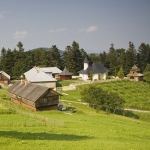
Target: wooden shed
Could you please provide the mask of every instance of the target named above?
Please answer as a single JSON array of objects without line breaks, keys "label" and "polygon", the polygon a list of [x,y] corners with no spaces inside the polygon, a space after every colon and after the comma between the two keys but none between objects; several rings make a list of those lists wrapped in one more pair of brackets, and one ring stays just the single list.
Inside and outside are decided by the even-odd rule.
[{"label": "wooden shed", "polygon": [[137,81],[142,81],[143,79],[143,74],[140,73],[140,70],[135,64],[131,69],[129,74],[127,74],[127,78],[129,79],[133,79]]},{"label": "wooden shed", "polygon": [[10,81],[10,77],[6,72],[2,71],[0,71],[0,84],[8,85]]},{"label": "wooden shed", "polygon": [[65,67],[63,71],[59,74],[59,78],[62,80],[68,80],[72,79],[72,73],[68,71],[69,70]]},{"label": "wooden shed", "polygon": [[29,83],[26,81],[16,81],[8,90],[9,92],[11,97],[11,101],[15,103],[30,109],[35,111],[42,110],[47,110],[58,109],[59,98],[59,94],[55,91],[47,87],[41,86],[33,83]]}]

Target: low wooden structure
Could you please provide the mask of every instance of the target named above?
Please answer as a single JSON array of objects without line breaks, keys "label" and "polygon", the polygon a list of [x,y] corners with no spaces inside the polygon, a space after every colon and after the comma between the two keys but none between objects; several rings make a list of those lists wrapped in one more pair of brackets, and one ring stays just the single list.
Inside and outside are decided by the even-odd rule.
[{"label": "low wooden structure", "polygon": [[135,64],[131,69],[129,74],[127,74],[127,78],[129,79],[133,79],[137,81],[142,81],[143,79],[143,74],[140,73],[140,70]]},{"label": "low wooden structure", "polygon": [[2,71],[0,71],[0,84],[7,85],[8,85],[10,81],[10,77],[6,72]]},{"label": "low wooden structure", "polygon": [[15,103],[30,109],[35,111],[42,110],[47,110],[58,109],[59,98],[59,94],[55,91],[47,87],[46,87],[31,83],[29,83],[26,81],[16,81],[8,90],[9,92],[11,97],[11,101]]},{"label": "low wooden structure", "polygon": [[68,71],[69,70],[65,67],[63,71],[59,74],[59,78],[62,80],[71,80],[72,78],[72,73]]}]

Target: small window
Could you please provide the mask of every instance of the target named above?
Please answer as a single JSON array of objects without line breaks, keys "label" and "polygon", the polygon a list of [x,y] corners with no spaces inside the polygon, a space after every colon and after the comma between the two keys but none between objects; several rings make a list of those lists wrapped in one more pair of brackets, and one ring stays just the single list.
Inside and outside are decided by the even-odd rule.
[{"label": "small window", "polygon": [[47,103],[47,98],[44,98],[44,103]]}]

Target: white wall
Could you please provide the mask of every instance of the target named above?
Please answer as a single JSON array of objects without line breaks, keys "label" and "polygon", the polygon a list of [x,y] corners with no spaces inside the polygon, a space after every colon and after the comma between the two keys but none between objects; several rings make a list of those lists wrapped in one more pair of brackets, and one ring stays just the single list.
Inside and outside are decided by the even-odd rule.
[{"label": "white wall", "polygon": [[84,69],[85,71],[88,67],[88,63],[84,63]]},{"label": "white wall", "polygon": [[[105,80],[106,78],[106,73],[100,73],[100,80]],[[93,80],[99,80],[99,74],[93,74]]]}]

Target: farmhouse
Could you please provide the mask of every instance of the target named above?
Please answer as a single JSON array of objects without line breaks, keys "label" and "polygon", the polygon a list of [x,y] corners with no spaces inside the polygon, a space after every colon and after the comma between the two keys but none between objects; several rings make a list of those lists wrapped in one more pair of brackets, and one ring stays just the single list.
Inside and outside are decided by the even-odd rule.
[{"label": "farmhouse", "polygon": [[56,67],[52,67],[44,68],[36,67],[36,66],[34,67],[28,71],[24,73],[26,80],[30,82],[44,86],[51,88],[56,88],[56,82],[57,80],[53,77],[55,76],[61,72],[63,72]]},{"label": "farmhouse", "polygon": [[72,79],[72,73],[68,71],[69,70],[65,67],[63,71],[59,74],[58,74],[60,78],[60,79],[64,80],[68,80]]},{"label": "farmhouse", "polygon": [[109,70],[105,67],[104,66],[104,65],[99,62],[96,62],[91,65],[89,65],[89,60],[88,62],[87,58],[85,58],[84,63],[84,69],[83,69],[78,72],[80,77],[84,80],[89,80],[91,71],[93,74],[93,80],[98,80],[100,79],[105,80],[106,78],[106,72]]},{"label": "farmhouse", "polygon": [[8,85],[10,81],[10,77],[6,72],[2,71],[0,71],[0,84],[7,85]]},{"label": "farmhouse", "polygon": [[59,98],[59,94],[55,91],[47,87],[46,87],[31,83],[26,82],[28,81],[22,81],[22,80],[14,83],[8,90],[10,94],[11,98],[11,101],[22,106],[30,109],[35,111],[42,110],[49,110],[56,109],[58,108]]},{"label": "farmhouse", "polygon": [[135,79],[137,81],[142,81],[143,79],[143,74],[140,73],[140,70],[135,64],[131,69],[129,74],[127,74],[127,78],[130,79]]},{"label": "farmhouse", "polygon": [[58,74],[62,72],[59,68],[55,67],[47,67],[43,68],[40,68],[40,70],[46,73],[46,74],[51,75],[55,78],[59,75]]}]

